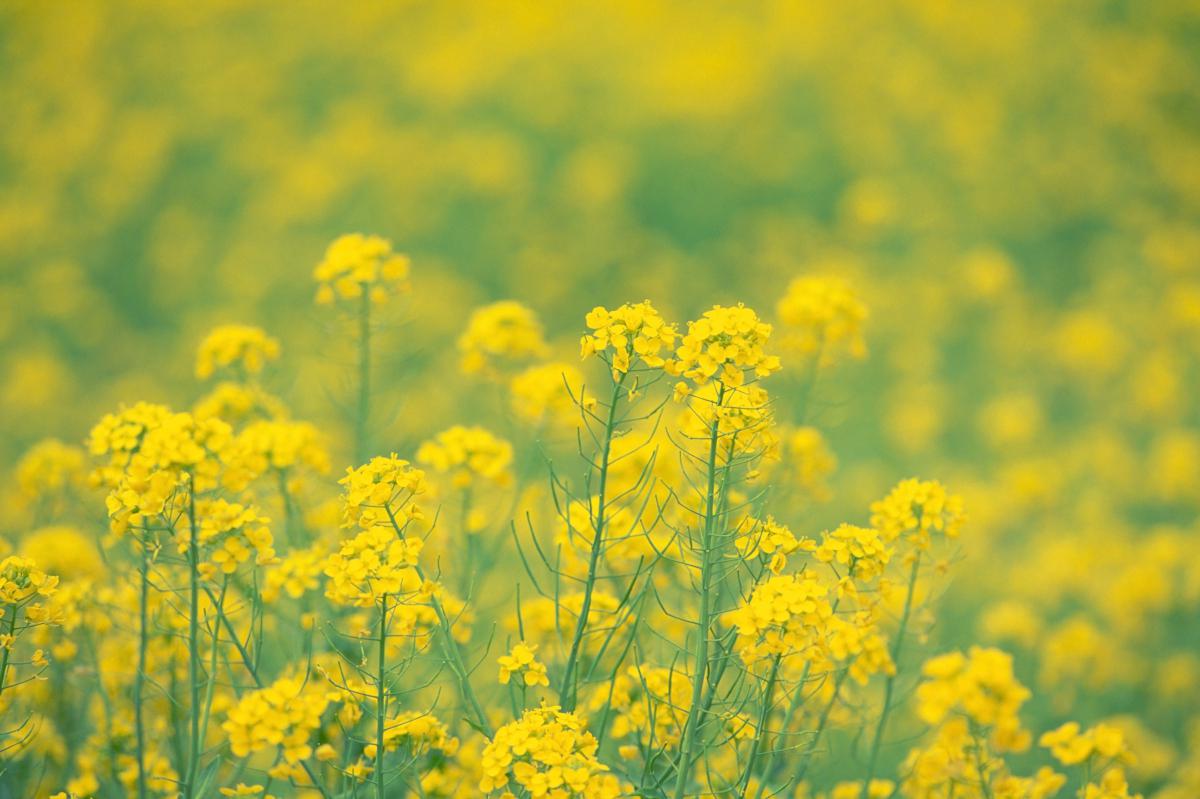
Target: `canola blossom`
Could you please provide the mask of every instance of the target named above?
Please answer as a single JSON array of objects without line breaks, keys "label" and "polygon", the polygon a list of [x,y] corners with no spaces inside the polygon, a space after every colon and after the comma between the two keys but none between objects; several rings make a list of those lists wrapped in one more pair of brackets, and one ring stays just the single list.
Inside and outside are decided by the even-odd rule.
[{"label": "canola blossom", "polygon": [[19,1],[0,11],[0,164],[0,564],[0,796],[30,799],[1196,799],[1200,790],[1200,261],[1200,16],[1194,2],[1055,4],[1032,0],[558,4],[112,3],[53,9]]}]

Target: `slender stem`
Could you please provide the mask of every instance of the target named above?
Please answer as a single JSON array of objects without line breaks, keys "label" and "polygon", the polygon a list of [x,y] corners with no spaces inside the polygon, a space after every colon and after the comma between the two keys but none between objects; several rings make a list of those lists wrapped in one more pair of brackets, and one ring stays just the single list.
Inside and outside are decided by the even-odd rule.
[{"label": "slender stem", "polygon": [[146,745],[143,712],[143,703],[148,643],[148,554],[143,540],[139,548],[141,552],[140,566],[139,629],[138,661],[134,687],[134,704],[138,778],[138,799],[147,799],[147,788],[145,762]]},{"label": "slender stem", "polygon": [[[893,674],[888,676],[885,683],[884,702],[870,752],[865,784],[869,785],[876,773],[878,758],[892,704],[896,676]],[[919,549],[914,557],[902,614],[891,654],[892,664],[898,668],[898,662],[911,613],[921,554]]]},{"label": "slender stem", "polygon": [[710,585],[712,568],[711,553],[714,548],[712,540],[715,526],[714,509],[716,505],[715,489],[721,406],[726,393],[723,382],[719,387],[710,430],[705,513],[700,552],[700,604],[691,702],[681,740],[674,795],[675,799],[683,799],[691,769],[702,712],[701,704],[703,699],[708,663],[709,633],[713,621],[711,603],[712,589]]},{"label": "slender stem", "polygon": [[[227,615],[220,613],[219,622],[224,625],[238,653],[243,665],[252,679],[256,688],[261,689],[266,686],[257,670],[257,668],[238,635]],[[315,772],[307,761],[300,761],[301,766],[309,777],[314,787],[324,799],[332,799],[328,791],[318,780]],[[206,585],[205,589],[211,601],[217,602],[211,591]]]},{"label": "slender stem", "polygon": [[285,516],[285,530],[288,541],[293,546],[297,545],[297,516],[291,494],[287,484],[287,468],[277,470],[278,488]]},{"label": "slender stem", "polygon": [[366,460],[368,449],[367,434],[369,427],[370,403],[371,339],[371,325],[370,316],[371,304],[370,291],[368,285],[363,285],[359,313],[358,364],[359,389],[355,422],[355,464],[361,464]]},{"label": "slender stem", "polygon": [[195,476],[189,473],[188,501],[189,535],[188,546],[188,556],[190,592],[188,644],[189,648],[190,725],[189,758],[185,788],[188,799],[196,797],[196,786],[202,742],[200,728],[201,721],[199,627],[198,621],[199,609],[199,549],[195,494]]},{"label": "slender stem", "polygon": [[602,556],[607,518],[607,488],[611,447],[616,420],[616,412],[623,383],[628,373],[626,371],[614,384],[604,431],[599,473],[597,508],[587,574],[579,616],[576,623],[559,693],[563,711],[570,712],[574,710],[577,698],[575,676],[583,638],[586,632],[597,574]]},{"label": "slender stem", "polygon": [[[475,725],[488,737],[492,736],[491,727],[470,683],[470,674],[466,667],[456,642],[453,637],[452,626],[443,606],[435,594],[431,594],[428,601],[438,617],[447,663],[455,675],[462,700],[474,716]],[[403,531],[390,507],[386,503],[383,507],[398,538],[404,539]],[[423,584],[430,582],[420,564],[414,564],[413,569]]]},{"label": "slender stem", "polygon": [[375,763],[376,799],[384,799],[385,793],[384,764],[384,738],[386,715],[386,699],[385,690],[387,623],[387,595],[385,592],[381,598],[378,646],[377,704],[376,719],[376,742]]},{"label": "slender stem", "polygon": [[[811,743],[805,752],[803,762],[794,780],[798,783],[803,777],[812,761],[812,757],[827,726],[830,715],[840,693],[841,688],[849,672],[849,665],[840,672],[835,681],[833,692],[828,702],[823,709]],[[865,784],[869,785],[869,778]]]},{"label": "slender stem", "polygon": [[764,696],[755,736],[746,763],[739,790],[739,796],[745,797],[762,742],[767,735],[766,731],[773,702],[782,655],[776,654],[773,660],[764,692]]},{"label": "slender stem", "polygon": [[[984,747],[977,728],[973,721],[970,725],[971,734],[973,741],[973,748],[976,761],[982,796],[986,799],[993,799],[993,795],[989,778],[986,772],[986,765],[984,759]],[[1090,780],[1084,780],[1086,784]]]},{"label": "slender stem", "polygon": [[11,651],[14,643],[18,607],[16,603],[11,603],[8,607],[9,618],[8,631],[8,645],[4,647],[4,651],[2,657],[0,657],[0,694],[2,696],[5,686]]},{"label": "slender stem", "polygon": [[[463,660],[457,643],[453,637],[452,627],[443,606],[436,596],[430,596],[429,601],[439,619],[439,626],[442,633],[443,645],[449,666],[456,677],[461,697],[473,714],[476,726],[488,737],[492,736],[491,726],[475,694],[470,682],[470,675]],[[419,565],[413,567],[422,583],[427,581],[423,569]]]}]

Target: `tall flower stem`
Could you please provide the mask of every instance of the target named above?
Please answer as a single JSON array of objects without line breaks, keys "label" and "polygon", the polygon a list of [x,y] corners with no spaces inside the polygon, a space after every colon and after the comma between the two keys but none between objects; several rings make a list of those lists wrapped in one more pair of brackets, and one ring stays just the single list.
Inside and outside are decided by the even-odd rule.
[{"label": "tall flower stem", "polygon": [[355,421],[355,438],[354,451],[356,464],[364,462],[368,451],[368,434],[370,413],[371,371],[371,301],[369,288],[365,284],[361,288],[361,299],[359,311],[358,360],[358,394]]},{"label": "tall flower stem", "polygon": [[620,394],[627,372],[614,382],[604,430],[599,470],[597,508],[593,526],[593,539],[589,556],[588,569],[579,616],[577,620],[564,671],[562,683],[559,691],[561,706],[566,713],[575,709],[577,692],[575,677],[583,639],[586,632],[600,562],[602,557],[607,520],[607,490],[612,441],[616,423],[616,411],[620,398]]},{"label": "tall flower stem", "polygon": [[195,484],[195,474],[189,474],[188,495],[188,507],[189,531],[188,548],[189,584],[190,589],[188,642],[189,652],[190,724],[189,755],[185,788],[188,799],[196,797],[196,781],[198,776],[202,742],[200,729],[201,713],[199,630],[199,593],[200,589],[199,568],[199,533],[196,515]]},{"label": "tall flower stem", "polygon": [[680,744],[680,753],[674,791],[674,799],[683,799],[690,774],[701,721],[705,682],[707,674],[710,631],[713,621],[711,602],[714,590],[711,584],[714,567],[712,556],[715,545],[713,540],[716,530],[716,495],[717,457],[720,427],[720,410],[725,394],[725,385],[721,383],[718,390],[709,437],[705,507],[700,552],[699,619],[693,669],[692,697]]},{"label": "tall flower stem", "polygon": [[[462,701],[473,716],[473,721],[478,730],[490,738],[492,734],[491,727],[470,682],[470,673],[466,667],[457,643],[453,636],[453,628],[442,604],[435,593],[430,593],[428,600],[438,619],[444,652],[447,664],[455,676]],[[390,507],[385,504],[384,508],[394,531],[399,538],[404,539],[403,531]],[[418,564],[414,564],[413,569],[424,586],[432,583],[423,568]]]},{"label": "tall flower stem", "polygon": [[[884,701],[869,756],[865,784],[869,785],[876,773],[878,758],[892,705],[896,676],[893,674],[888,676],[885,684]],[[892,663],[897,665],[910,618],[920,562],[920,554],[919,550],[914,557],[907,589],[906,597],[895,640],[892,647],[891,655]]]},{"label": "tall flower stem", "polygon": [[143,540],[139,548],[141,554],[139,568],[140,585],[139,602],[139,626],[138,659],[134,685],[134,704],[138,785],[138,799],[147,799],[147,790],[145,763],[146,744],[143,711],[144,688],[146,680],[146,667],[148,643],[148,591],[149,587],[148,568],[148,554]]},{"label": "tall flower stem", "polygon": [[18,607],[16,603],[10,603],[6,611],[8,614],[9,620],[7,633],[10,644],[4,648],[3,654],[0,658],[0,696],[2,696],[6,683],[7,674],[12,646],[11,642],[15,636]]},{"label": "tall flower stem", "polygon": [[738,792],[739,796],[745,796],[763,740],[767,737],[767,727],[771,710],[773,706],[774,697],[782,656],[777,653],[773,660],[764,691],[764,696],[756,731],[746,763]]},{"label": "tall flower stem", "polygon": [[386,717],[386,652],[387,630],[387,594],[383,593],[381,599],[378,644],[377,703],[376,720],[376,737],[375,770],[376,794],[377,799],[385,799],[384,754],[384,740]]}]

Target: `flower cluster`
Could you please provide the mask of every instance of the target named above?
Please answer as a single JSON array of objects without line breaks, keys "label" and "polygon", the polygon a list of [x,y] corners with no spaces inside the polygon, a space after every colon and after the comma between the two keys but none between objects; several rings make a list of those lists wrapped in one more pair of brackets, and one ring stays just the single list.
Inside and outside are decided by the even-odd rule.
[{"label": "flower cluster", "polygon": [[519,676],[524,686],[549,686],[549,682],[546,665],[536,659],[537,644],[528,644],[522,641],[515,644],[508,654],[501,656],[498,660],[499,668],[499,682],[507,685],[514,674]]},{"label": "flower cluster", "polygon": [[704,313],[700,319],[690,322],[676,353],[676,359],[671,365],[671,372],[688,378],[697,386],[703,386],[713,379],[726,387],[735,388],[744,385],[748,371],[757,379],[768,376],[780,368],[779,357],[765,353],[764,348],[772,333],[772,326],[760,320],[753,310],[740,304],[732,307],[716,306]]},{"label": "flower cluster", "polygon": [[951,713],[959,713],[979,729],[991,729],[991,743],[1000,751],[1024,751],[1030,744],[1030,734],[1021,728],[1017,713],[1031,694],[1014,676],[1011,656],[997,649],[972,647],[967,654],[952,652],[929,659],[922,668],[924,679],[917,690],[917,711],[922,720],[931,725],[941,724]]},{"label": "flower cluster", "polygon": [[467,374],[496,374],[503,366],[546,356],[548,351],[541,325],[533,311],[526,306],[514,301],[501,301],[477,309],[471,314],[464,332],[458,340],[462,371]]},{"label": "flower cluster", "polygon": [[233,754],[238,757],[245,757],[265,749],[280,747],[286,764],[295,764],[313,755],[312,736],[320,728],[322,716],[336,695],[314,682],[295,677],[282,677],[267,687],[246,693],[229,711],[222,728],[227,735]]},{"label": "flower cluster", "polygon": [[780,333],[780,346],[787,351],[803,356],[816,357],[827,363],[831,362],[836,352],[841,350],[856,358],[863,358],[867,352],[862,332],[867,315],[867,309],[846,281],[836,277],[816,276],[805,276],[794,279],[777,305]]},{"label": "flower cluster", "polygon": [[595,354],[611,366],[614,381],[640,364],[645,367],[655,369],[667,366],[667,358],[678,336],[674,326],[665,322],[648,300],[634,304],[625,304],[613,310],[597,306],[586,315],[586,323],[591,332],[581,338],[581,353],[584,359]]},{"label": "flower cluster", "polygon": [[915,479],[906,479],[895,486],[887,496],[871,505],[871,525],[883,535],[886,541],[891,542],[902,536],[910,540],[921,550],[929,547],[931,531],[940,531],[947,539],[957,538],[965,519],[962,497],[948,493],[943,485],[936,481],[922,481]]},{"label": "flower cluster", "polygon": [[340,604],[367,607],[378,605],[384,597],[389,595],[398,599],[421,590],[430,590],[423,586],[414,571],[423,545],[422,539],[412,537],[400,538],[389,527],[371,526],[350,539],[344,541],[337,552],[328,557],[323,571],[329,579],[326,589],[326,597]]},{"label": "flower cluster", "polygon": [[1110,762],[1121,760],[1129,764],[1133,759],[1123,733],[1119,728],[1102,723],[1085,730],[1076,722],[1067,722],[1056,729],[1045,733],[1038,740],[1039,745],[1050,750],[1051,754],[1063,765],[1068,766],[1083,763],[1094,756]]},{"label": "flower cluster", "polygon": [[45,439],[29,449],[17,464],[15,474],[18,488],[25,499],[32,500],[71,488],[83,486],[85,474],[85,453],[78,447],[68,445],[56,439]]},{"label": "flower cluster", "polygon": [[316,426],[310,423],[285,420],[263,420],[251,423],[238,432],[230,446],[227,460],[233,466],[225,476],[226,484],[235,489],[243,488],[254,479],[270,471],[284,471],[303,466],[321,474],[329,473],[331,458],[322,444],[322,437]]},{"label": "flower cluster", "polygon": [[738,458],[757,459],[777,457],[779,444],[774,427],[774,418],[769,393],[756,383],[727,388],[719,388],[716,382],[709,382],[690,395],[690,400],[679,414],[677,424],[680,434],[693,454],[706,458],[712,435],[716,434],[718,451],[723,463],[728,463]]},{"label": "flower cluster", "polygon": [[280,399],[268,393],[256,384],[249,384],[227,381],[218,383],[193,405],[192,412],[200,420],[218,417],[230,423],[237,423],[256,418],[280,419],[287,416],[288,412],[286,407]]},{"label": "flower cluster", "polygon": [[991,795],[995,799],[1052,799],[1066,782],[1066,777],[1048,767],[1042,767],[1031,777],[1020,777],[1007,772],[1002,759],[995,756],[967,718],[954,716],[942,723],[926,746],[913,749],[901,766],[901,773],[906,775],[900,787],[901,795],[918,799],[931,799],[959,795],[987,797]]},{"label": "flower cluster", "polygon": [[0,605],[24,605],[37,597],[47,598],[53,595],[57,588],[59,580],[57,576],[47,574],[38,568],[31,559],[15,556],[9,556],[0,561]]},{"label": "flower cluster", "polygon": [[[274,539],[269,527],[269,520],[262,516],[257,508],[229,502],[223,499],[204,499],[196,502],[197,528],[196,542],[207,555],[207,562],[200,564],[201,572],[210,579],[218,572],[228,575],[232,574],[253,555],[255,565],[262,566],[275,562]],[[183,526],[176,535],[178,551],[182,554],[188,551],[192,532]]]},{"label": "flower cluster", "polygon": [[823,644],[827,625],[834,612],[827,596],[829,588],[807,573],[802,573],[797,575],[774,576],[759,584],[744,605],[728,613],[728,622],[736,626],[739,637],[738,649],[744,661],[751,663],[768,656],[796,656],[809,660],[818,654],[817,649]]},{"label": "flower cluster", "polygon": [[224,454],[232,439],[232,430],[228,424],[216,418],[200,420],[187,413],[173,413],[160,406],[140,404],[117,414],[106,416],[93,430],[88,444],[94,455],[109,455],[109,465],[101,470],[101,479],[111,487],[107,505],[113,529],[119,532],[142,523],[143,519],[163,514],[179,487],[196,494],[217,486]]},{"label": "flower cluster", "polygon": [[854,580],[868,583],[882,575],[893,554],[893,548],[887,545],[878,530],[843,524],[837,528],[823,535],[813,554],[818,561],[844,567]]},{"label": "flower cluster", "polygon": [[301,598],[306,592],[314,590],[319,586],[319,578],[324,572],[327,556],[324,548],[319,545],[291,551],[271,566],[265,574],[262,590],[263,599],[268,602],[276,601],[283,592],[293,599]]},{"label": "flower cluster", "polygon": [[837,467],[838,461],[820,430],[811,426],[801,426],[780,431],[782,461],[790,472],[780,476],[781,481],[790,478],[807,495],[816,501],[827,501],[831,495],[827,480]]},{"label": "flower cluster", "polygon": [[516,416],[534,425],[549,424],[570,429],[580,423],[580,403],[586,408],[595,407],[595,399],[584,395],[584,380],[581,371],[568,363],[551,362],[530,367],[514,376],[509,385],[512,401],[512,408]]},{"label": "flower cluster", "polygon": [[347,473],[338,483],[343,486],[343,504],[342,519],[343,527],[369,529],[381,526],[403,530],[409,522],[423,519],[423,512],[414,500],[426,491],[425,473],[394,453],[387,457],[377,456],[361,467],[347,469]]},{"label": "flower cluster", "polygon": [[215,328],[203,339],[198,349],[195,370],[196,377],[203,380],[209,378],[219,369],[231,368],[240,376],[250,376],[259,374],[267,362],[275,360],[280,356],[280,343],[260,328],[248,325],[229,324]]},{"label": "flower cluster", "polygon": [[748,517],[740,523],[734,540],[739,556],[744,559],[762,559],[768,561],[768,569],[775,574],[780,574],[787,565],[788,557],[798,551],[811,551],[815,544],[809,539],[798,539],[789,528],[770,517],[764,520]]},{"label": "flower cluster", "polygon": [[429,467],[433,472],[449,476],[453,486],[457,488],[467,488],[481,482],[504,486],[512,481],[511,466],[513,455],[512,445],[479,426],[468,427],[459,425],[440,432],[432,439],[422,443],[417,452],[417,461]]},{"label": "flower cluster", "polygon": [[[619,740],[631,735],[637,736],[641,743],[672,749],[677,748],[691,703],[691,678],[685,673],[676,669],[651,666],[630,666],[608,685],[600,686],[594,694],[590,706],[594,712],[607,705],[613,714],[611,737]],[[622,756],[631,756],[633,752],[626,752]]]},{"label": "flower cluster", "polygon": [[404,293],[409,290],[410,261],[407,256],[393,252],[391,242],[379,236],[354,233],[340,236],[329,245],[322,260],[314,269],[314,278],[318,284],[317,303],[329,304],[338,299],[357,299],[367,291],[372,302],[385,302],[389,295]]},{"label": "flower cluster", "polygon": [[482,778],[478,789],[485,794],[513,786],[538,799],[617,799],[623,792],[620,783],[597,758],[598,741],[586,729],[584,721],[574,713],[561,712],[558,707],[550,706],[526,711],[520,719],[500,727],[483,751],[481,763]]}]

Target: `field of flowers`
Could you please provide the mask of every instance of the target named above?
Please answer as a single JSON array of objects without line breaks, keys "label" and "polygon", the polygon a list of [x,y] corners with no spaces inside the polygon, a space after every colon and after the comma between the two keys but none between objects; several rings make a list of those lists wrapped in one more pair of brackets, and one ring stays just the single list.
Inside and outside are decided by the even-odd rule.
[{"label": "field of flowers", "polygon": [[268,3],[264,0],[11,2],[0,5],[0,725],[0,798],[639,799],[1198,799],[1200,791],[1200,12],[1192,0],[948,0],[533,2]]}]

